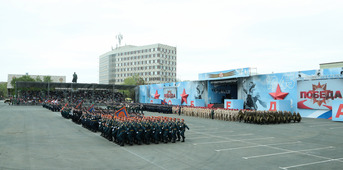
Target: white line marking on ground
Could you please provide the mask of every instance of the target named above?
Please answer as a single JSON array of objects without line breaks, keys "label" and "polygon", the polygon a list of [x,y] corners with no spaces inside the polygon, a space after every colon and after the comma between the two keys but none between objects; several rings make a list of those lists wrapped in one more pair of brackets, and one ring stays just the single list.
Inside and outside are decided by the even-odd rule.
[{"label": "white line marking on ground", "polygon": [[193,129],[192,127],[191,131],[188,132],[201,131],[205,131],[212,130],[216,130],[219,128],[213,128],[199,129],[195,129],[197,128]]},{"label": "white line marking on ground", "polygon": [[[243,142],[249,144],[253,144],[257,145],[258,143],[251,142],[240,140],[234,140],[226,137],[213,135],[209,134],[207,134],[199,132],[195,132],[193,133],[199,134],[206,135],[208,136],[220,138],[234,141],[238,141]],[[327,159],[331,159],[333,158],[329,158],[325,157],[312,154],[299,152],[297,153],[301,154],[306,155],[319,158]],[[267,147],[279,150],[288,151],[292,151],[290,150],[281,148],[270,146],[265,146]],[[337,160],[338,161],[343,162],[343,161]],[[328,124],[332,124],[330,123],[332,122],[328,123]]]},{"label": "white line marking on ground", "polygon": [[121,149],[122,149],[140,158],[158,167],[162,169],[167,170],[167,169],[159,165],[154,163],[155,162],[152,162],[149,160],[131,151],[125,148],[121,147]]},{"label": "white line marking on ground", "polygon": [[248,148],[261,147],[265,146],[280,145],[285,145],[290,144],[301,143],[301,141],[297,141],[295,142],[279,143],[270,144],[262,145],[257,145],[242,147],[231,148],[223,149],[218,149],[214,151],[227,151],[231,150],[244,149]]},{"label": "white line marking on ground", "polygon": [[[298,152],[298,154],[301,154],[310,156],[324,159],[331,159],[333,158],[323,157],[325,156],[320,156],[308,153],[304,152]],[[271,146],[267,146],[267,147],[279,150],[288,151],[292,151],[292,150],[280,148]]]},{"label": "white line marking on ground", "polygon": [[[250,133],[248,134],[243,134],[233,135],[229,135],[225,137],[239,136],[245,136],[254,135]],[[222,137],[217,137],[220,138]]]},{"label": "white line marking on ground", "polygon": [[267,139],[271,139],[275,137],[265,137],[263,138],[256,138],[248,139],[234,140],[235,141],[242,141],[255,140],[259,140],[264,139],[262,140]]},{"label": "white line marking on ground", "polygon": [[317,127],[324,126],[328,126],[331,125],[329,126],[335,125],[339,125],[337,124],[329,123],[331,124],[323,124],[311,126],[308,127]]},{"label": "white line marking on ground", "polygon": [[329,129],[334,129],[343,128],[343,126],[339,126],[341,127],[335,127]]},{"label": "white line marking on ground", "polygon": [[288,170],[286,169],[292,168],[304,166],[316,164],[328,162],[333,161],[331,159],[329,160],[327,160],[314,162],[302,164],[292,166],[284,167],[278,167],[281,169]]},{"label": "white line marking on ground", "polygon": [[333,146],[329,146],[329,147],[318,148],[310,149],[295,151],[291,151],[276,153],[271,154],[259,155],[247,157],[241,157],[244,159],[250,159],[255,158],[266,157],[270,156],[279,155],[293,153],[302,152],[309,151],[318,150],[325,149],[329,149],[334,148]]},{"label": "white line marking on ground", "polygon": [[214,137],[208,137],[210,136],[205,137],[207,136],[204,136],[200,137],[188,138],[188,140],[199,139],[212,138]]},{"label": "white line marking on ground", "polygon": [[316,122],[306,123],[306,122],[303,124],[312,125],[316,125],[327,124],[331,124],[334,122],[330,121],[328,122],[320,123]]},{"label": "white line marking on ground", "polygon": [[196,143],[192,144],[194,145],[209,144],[217,143],[221,143],[234,142],[239,141],[254,140],[266,139],[275,138],[273,137],[266,137],[264,138],[259,138],[245,139],[238,140],[234,139],[230,139],[226,141],[220,141],[210,142]]},{"label": "white line marking on ground", "polygon": [[[216,136],[212,135],[213,136],[200,136],[188,138],[189,139],[195,139],[210,138],[224,138],[220,136]],[[225,137],[241,136],[245,136],[254,135],[252,134],[241,134],[237,135],[229,135]],[[196,135],[196,134],[192,134],[192,135]],[[198,135],[202,135],[200,134],[198,134]]]},{"label": "white line marking on ground", "polygon": [[[230,132],[231,133],[235,131],[216,131],[214,132],[210,132],[212,134],[215,133],[219,133]],[[209,132],[205,132],[205,134],[208,133],[209,133]]]},{"label": "white line marking on ground", "polygon": [[232,140],[228,141],[222,141],[210,142],[196,143],[192,144],[195,145],[208,144],[218,143],[222,143],[233,142]]},{"label": "white line marking on ground", "polygon": [[206,126],[191,126],[193,128],[204,127]]},{"label": "white line marking on ground", "polygon": [[343,158],[338,158],[336,159],[332,159],[321,161],[314,162],[302,164],[295,165],[286,167],[278,167],[281,169],[285,169],[285,170],[287,169],[299,167],[304,166],[316,164],[329,162],[332,161],[340,161],[341,163],[341,159],[343,159]]}]

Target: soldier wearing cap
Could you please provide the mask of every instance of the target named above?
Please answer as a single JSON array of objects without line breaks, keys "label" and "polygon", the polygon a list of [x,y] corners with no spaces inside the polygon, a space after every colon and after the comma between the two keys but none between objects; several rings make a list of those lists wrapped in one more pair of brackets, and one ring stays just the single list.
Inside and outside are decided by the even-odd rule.
[{"label": "soldier wearing cap", "polygon": [[138,120],[135,125],[136,137],[136,138],[138,145],[141,145],[142,143],[145,129],[143,125],[141,124],[140,120]]},{"label": "soldier wearing cap", "polygon": [[170,140],[168,139],[169,133],[169,128],[168,123],[166,119],[164,119],[162,123],[162,129],[163,133],[162,131],[163,135],[162,133],[163,137],[163,142],[166,143]]},{"label": "soldier wearing cap", "polygon": [[146,121],[145,119],[143,122],[143,125],[145,129],[144,138],[145,141],[144,142],[149,145],[151,140],[151,129],[152,131],[151,126],[151,121],[148,117]]},{"label": "soldier wearing cap", "polygon": [[172,143],[175,143],[177,134],[178,131],[179,133],[179,129],[176,122],[176,118],[174,118],[172,124],[171,122],[172,136]]},{"label": "soldier wearing cap", "polygon": [[121,119],[121,124],[118,129],[118,136],[117,134],[118,143],[121,145],[119,146],[124,146],[124,144],[127,134],[127,128],[125,122],[124,124],[122,120]]},{"label": "soldier wearing cap", "polygon": [[158,144],[161,138],[162,128],[161,130],[161,125],[157,117],[154,121],[153,128],[153,133],[154,139],[153,137],[155,144]]}]

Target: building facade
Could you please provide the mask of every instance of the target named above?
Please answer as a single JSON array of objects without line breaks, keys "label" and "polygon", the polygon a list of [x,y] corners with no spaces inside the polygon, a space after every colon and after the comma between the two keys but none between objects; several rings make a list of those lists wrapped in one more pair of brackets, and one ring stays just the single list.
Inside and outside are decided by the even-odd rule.
[{"label": "building facade", "polygon": [[177,56],[177,52],[176,47],[160,44],[151,44],[153,45],[140,46],[136,46],[128,45],[116,48],[104,54],[99,57],[99,84],[123,84],[125,79],[132,76],[137,75],[141,77],[145,82],[145,84],[151,84],[172,82],[176,82]]},{"label": "building facade", "polygon": [[339,67],[342,68],[342,72],[343,70],[343,61],[339,61],[341,62],[337,62],[325,63],[320,64],[320,69],[337,68]]}]

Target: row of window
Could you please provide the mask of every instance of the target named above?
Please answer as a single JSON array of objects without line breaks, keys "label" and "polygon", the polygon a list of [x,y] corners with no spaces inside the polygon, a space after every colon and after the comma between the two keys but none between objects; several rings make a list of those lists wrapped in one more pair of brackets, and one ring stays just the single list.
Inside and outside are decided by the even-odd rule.
[{"label": "row of window", "polygon": [[152,64],[157,63],[161,64],[176,65],[176,62],[172,61],[168,61],[157,59],[156,60],[152,60],[142,61],[129,62],[119,63],[115,64],[116,67],[125,66],[140,65]]},{"label": "row of window", "polygon": [[156,51],[163,52],[171,54],[176,54],[176,51],[162,48],[153,48],[149,49],[137,50],[132,51],[119,53],[113,55],[115,56],[118,55],[116,56],[130,55],[143,53],[152,52]]},{"label": "row of window", "polygon": [[159,57],[161,56],[163,58],[169,59],[176,60],[176,56],[161,54],[162,55],[158,54],[151,54],[147,55],[143,55],[135,56],[127,57],[115,58],[115,61],[127,61],[132,60],[143,59]]},{"label": "row of window", "polygon": [[129,77],[134,75],[145,76],[156,75],[171,76],[175,76],[176,78],[176,73],[165,72],[155,71],[153,72],[147,72],[133,73],[129,73],[115,74],[115,77]]},{"label": "row of window", "polygon": [[[161,77],[163,78],[159,77],[146,77],[148,78],[144,78],[144,81],[148,83],[150,81],[163,81],[170,82],[174,82],[177,80],[174,78],[165,78]],[[116,79],[115,82],[124,82],[124,79]]]},{"label": "row of window", "polygon": [[113,70],[116,72],[131,71],[149,70],[154,69],[160,69],[168,71],[176,71],[176,67],[164,66],[156,65],[154,66],[148,66],[140,67],[124,68],[120,68]]}]

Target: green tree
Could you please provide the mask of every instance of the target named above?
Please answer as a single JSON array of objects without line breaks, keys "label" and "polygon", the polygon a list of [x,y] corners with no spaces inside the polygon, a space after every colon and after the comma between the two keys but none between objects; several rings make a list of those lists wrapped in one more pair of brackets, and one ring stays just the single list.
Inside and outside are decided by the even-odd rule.
[{"label": "green tree", "polygon": [[37,76],[35,80],[37,82],[42,82],[42,78],[41,80],[40,76]]},{"label": "green tree", "polygon": [[[13,89],[16,89],[16,82],[21,82],[19,81],[26,82],[35,82],[35,78],[34,80],[31,76],[27,75],[24,75],[24,76],[17,78],[16,77],[11,80],[11,84],[13,88]],[[22,89],[17,89],[20,90],[30,90],[30,88],[20,88]],[[12,91],[12,95],[16,94],[15,93],[15,90],[14,90]]]},{"label": "green tree", "polygon": [[[124,78],[124,83],[122,84],[127,85],[144,85],[145,83],[144,79],[137,74],[135,75],[134,75],[125,79]],[[134,100],[135,96],[135,90],[133,89],[129,89],[131,90],[121,90],[120,92],[124,93],[125,97],[128,97]]]},{"label": "green tree", "polygon": [[43,78],[44,82],[52,82],[51,76],[44,76]]},{"label": "green tree", "polygon": [[137,74],[135,75],[134,75],[125,79],[124,80],[124,85],[144,85],[145,83],[144,79]]},{"label": "green tree", "polygon": [[35,82],[35,78],[34,80],[31,76],[27,75],[24,75],[24,76],[17,78],[16,77],[11,80],[11,84],[15,90],[15,82],[23,81],[24,82]]},{"label": "green tree", "polygon": [[6,98],[7,96],[7,82],[3,82],[5,83],[0,83],[0,98],[3,98],[1,97]]},{"label": "green tree", "polygon": [[125,79],[124,80],[124,85],[136,85],[136,81],[133,77],[129,77]]}]

